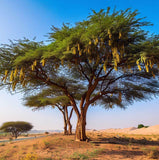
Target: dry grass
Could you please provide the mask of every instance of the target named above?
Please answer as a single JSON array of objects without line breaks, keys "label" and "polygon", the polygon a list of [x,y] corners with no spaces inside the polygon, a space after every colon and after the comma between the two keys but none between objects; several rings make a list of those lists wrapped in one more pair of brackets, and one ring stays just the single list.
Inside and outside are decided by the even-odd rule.
[{"label": "dry grass", "polygon": [[113,134],[93,132],[88,132],[88,137],[92,140],[89,142],[74,142],[74,135],[70,136],[64,136],[61,134],[54,134],[47,137],[40,138],[31,140],[27,140],[16,142],[0,143],[0,160],[68,160],[75,159],[73,160],[84,159],[92,159],[105,160],[109,159],[113,160],[117,160],[121,159],[125,160],[129,160],[133,159],[138,160],[159,159],[159,140],[158,142],[159,135],[146,136],[138,135],[131,135],[117,134],[119,135]]}]

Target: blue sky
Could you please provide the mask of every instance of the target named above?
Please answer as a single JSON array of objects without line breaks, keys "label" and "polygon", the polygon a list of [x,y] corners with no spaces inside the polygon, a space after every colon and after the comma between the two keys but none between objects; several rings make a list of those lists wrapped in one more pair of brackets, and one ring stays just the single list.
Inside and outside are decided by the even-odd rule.
[{"label": "blue sky", "polygon": [[[104,8],[105,9],[109,6],[113,8],[120,9],[132,8],[133,10],[138,9],[141,17],[146,17],[146,20],[151,22],[155,25],[145,28],[152,33],[159,34],[159,23],[158,18],[159,4],[158,0],[149,1],[151,0],[99,0],[101,1],[93,0],[79,0],[81,1],[68,0],[66,1],[62,0],[0,0],[0,43],[9,43],[8,39],[19,39],[24,37],[31,38],[36,37],[38,41],[44,41],[48,38],[46,36],[50,31],[51,24],[60,27],[64,21],[66,23],[68,22],[72,24],[87,18],[91,12],[91,8],[97,11]],[[120,128],[127,127],[136,126],[140,123],[147,125],[154,125],[159,124],[159,107],[158,98],[148,102],[141,102],[135,103],[127,108],[126,110],[123,110],[116,108],[112,110],[106,110],[100,107],[92,107],[88,110],[87,123],[87,128],[103,129],[104,128]],[[42,111],[34,112],[27,108],[23,106],[22,95],[18,94],[16,95],[12,95],[5,90],[0,90],[0,126],[4,121],[22,120],[31,122],[35,126],[34,129],[63,129],[63,122],[61,114],[57,110],[49,109],[49,108]],[[73,125],[74,129],[76,120],[75,115],[72,120]]]}]

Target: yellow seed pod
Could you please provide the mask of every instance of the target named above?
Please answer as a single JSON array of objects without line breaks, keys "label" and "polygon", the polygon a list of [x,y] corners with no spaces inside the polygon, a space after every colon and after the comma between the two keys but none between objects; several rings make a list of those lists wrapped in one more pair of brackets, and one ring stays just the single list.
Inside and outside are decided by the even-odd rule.
[{"label": "yellow seed pod", "polygon": [[89,41],[89,45],[93,44],[91,43],[93,42]]},{"label": "yellow seed pod", "polygon": [[92,59],[90,58],[88,59],[90,64],[92,63]]},{"label": "yellow seed pod", "polygon": [[78,46],[78,51],[80,51],[80,44],[76,45]]},{"label": "yellow seed pod", "polygon": [[33,63],[34,67],[35,66],[37,65],[37,61],[36,59]]},{"label": "yellow seed pod", "polygon": [[94,44],[97,45],[98,43],[98,38],[96,38]]},{"label": "yellow seed pod", "polygon": [[82,50],[80,50],[79,53],[80,57],[82,54]]},{"label": "yellow seed pod", "polygon": [[108,41],[109,44],[107,45],[111,46],[112,42],[111,44],[111,40]]},{"label": "yellow seed pod", "polygon": [[115,58],[114,63],[114,65],[117,66],[117,62]]},{"label": "yellow seed pod", "polygon": [[71,50],[70,49],[69,45],[68,47],[67,45],[67,51]]},{"label": "yellow seed pod", "polygon": [[12,69],[10,76],[10,81],[11,83],[14,79],[14,71]]},{"label": "yellow seed pod", "polygon": [[122,35],[120,31],[119,33],[119,39],[123,38],[122,37]]},{"label": "yellow seed pod", "polygon": [[17,67],[14,71],[14,79],[17,75],[18,71]]},{"label": "yellow seed pod", "polygon": [[118,71],[118,70],[117,66],[114,66],[114,70],[117,71]]},{"label": "yellow seed pod", "polygon": [[150,67],[152,68],[154,64],[155,63],[151,62]]},{"label": "yellow seed pod", "polygon": [[111,40],[112,36],[110,29],[108,29],[109,40],[110,38]]},{"label": "yellow seed pod", "polygon": [[8,75],[8,70],[5,70],[5,74],[4,81],[5,83]]},{"label": "yellow seed pod", "polygon": [[119,64],[120,61],[120,57],[118,53],[116,55],[116,59]]},{"label": "yellow seed pod", "polygon": [[42,59],[40,62],[42,65],[43,66],[45,66],[45,59]]},{"label": "yellow seed pod", "polygon": [[77,48],[73,47],[73,54],[76,54],[76,49]]},{"label": "yellow seed pod", "polygon": [[19,79],[22,80],[24,74],[23,69],[22,67],[20,71]]},{"label": "yellow seed pod", "polygon": [[147,64],[146,66],[145,64],[146,72],[149,72],[149,69]]},{"label": "yellow seed pod", "polygon": [[26,86],[26,82],[27,81],[23,80],[22,85],[22,87],[25,87]]},{"label": "yellow seed pod", "polygon": [[107,68],[106,69],[107,66],[107,61],[105,61],[103,65],[103,69],[106,74]]},{"label": "yellow seed pod", "polygon": [[141,66],[139,64],[138,67],[139,71],[141,71]]},{"label": "yellow seed pod", "polygon": [[34,71],[35,70],[35,66],[33,65],[31,65],[31,70]]},{"label": "yellow seed pod", "polygon": [[92,49],[88,48],[88,54],[91,54],[91,50]]},{"label": "yellow seed pod", "polygon": [[5,76],[6,78],[8,74],[8,70],[5,70]]},{"label": "yellow seed pod", "polygon": [[137,59],[136,64],[139,65],[139,60],[138,61]]}]

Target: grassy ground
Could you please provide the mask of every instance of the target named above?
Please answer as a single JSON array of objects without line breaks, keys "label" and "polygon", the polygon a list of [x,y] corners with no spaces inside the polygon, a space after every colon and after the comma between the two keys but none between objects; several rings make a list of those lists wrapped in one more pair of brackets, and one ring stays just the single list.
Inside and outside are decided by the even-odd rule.
[{"label": "grassy ground", "polygon": [[47,137],[31,140],[27,140],[16,142],[0,143],[0,160],[70,160],[86,159],[95,160],[120,160],[118,159],[129,160],[133,159],[136,160],[146,160],[159,159],[159,135],[145,136],[139,135],[133,136],[135,135],[131,135],[117,134],[119,135],[94,132],[88,132],[87,134],[90,139],[90,142],[74,142],[74,135],[70,136],[64,136],[61,134],[54,134]]}]

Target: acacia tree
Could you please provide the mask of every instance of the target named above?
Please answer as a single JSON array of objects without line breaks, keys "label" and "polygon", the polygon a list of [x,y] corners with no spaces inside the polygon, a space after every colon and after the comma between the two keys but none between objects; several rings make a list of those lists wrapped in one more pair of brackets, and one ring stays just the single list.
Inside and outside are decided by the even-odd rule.
[{"label": "acacia tree", "polygon": [[[50,89],[46,89],[39,93],[35,95],[31,96],[25,97],[25,105],[29,107],[33,108],[33,110],[36,110],[43,109],[48,106],[52,106],[52,108],[58,108],[58,110],[62,113],[64,122],[64,135],[71,135],[72,133],[72,125],[70,121],[72,116],[73,110],[73,109],[68,98],[64,95],[61,95],[58,89],[55,93],[55,89],[53,90],[49,88]],[[68,108],[71,107],[71,109],[69,113]],[[56,97],[54,96],[57,95]]]},{"label": "acacia tree", "polygon": [[[59,88],[69,99],[77,116],[76,136],[76,140],[86,140],[86,116],[89,106],[97,103],[105,105],[106,108],[111,108],[116,105],[122,108],[134,101],[148,99],[159,92],[159,85],[155,76],[158,76],[158,71],[156,63],[158,62],[159,46],[159,40],[158,36],[151,36],[142,29],[144,27],[152,24],[146,22],[141,18],[137,18],[139,12],[128,9],[124,11],[114,11],[110,14],[110,7],[106,11],[102,10],[98,13],[94,11],[92,15],[89,16],[88,19],[78,23],[72,27],[65,25],[61,28],[52,27],[52,31],[50,34],[50,38],[52,39],[52,43],[47,46],[40,46],[33,42],[29,42],[25,45],[19,43],[2,49],[1,57],[7,62],[3,64],[1,75],[6,83],[10,79],[10,83],[13,88],[19,89],[20,83],[26,87],[39,86],[43,88],[50,86]],[[73,87],[80,90],[80,99],[78,104],[72,92]],[[28,44],[35,47],[29,49]],[[77,86],[84,85],[82,89]],[[9,55],[9,61],[5,55]],[[11,64],[8,66],[8,60]]]},{"label": "acacia tree", "polygon": [[3,123],[1,127],[0,126],[0,130],[4,130],[2,131],[11,133],[12,137],[15,137],[15,139],[22,133],[29,131],[34,127],[30,124],[30,123],[22,121],[17,121],[15,122],[7,122]]}]

